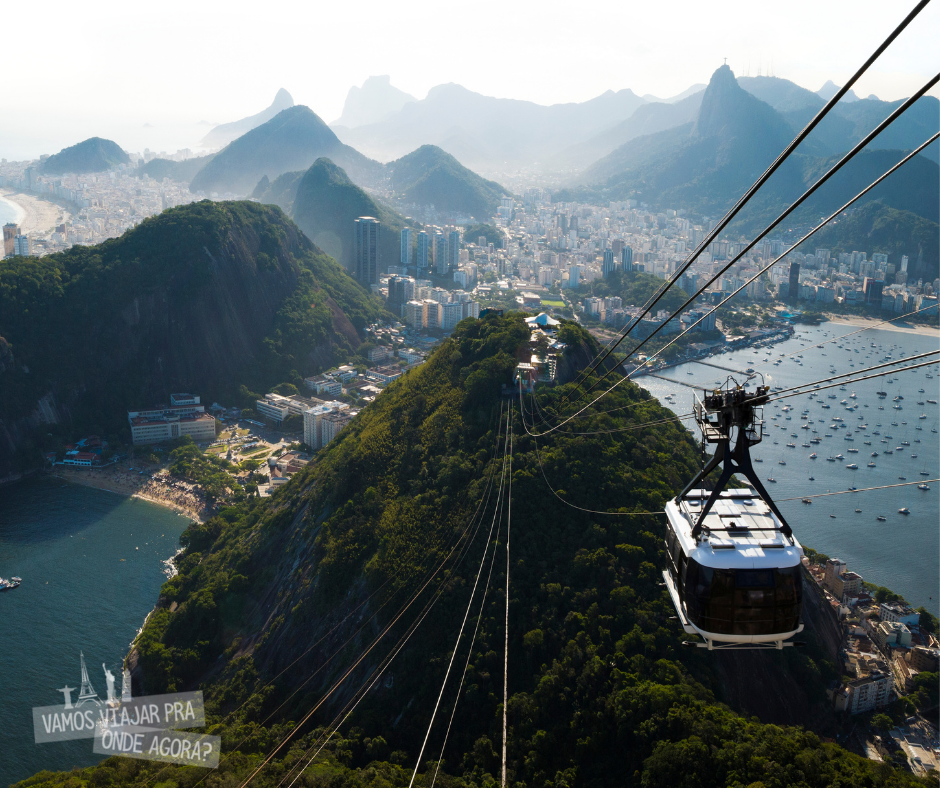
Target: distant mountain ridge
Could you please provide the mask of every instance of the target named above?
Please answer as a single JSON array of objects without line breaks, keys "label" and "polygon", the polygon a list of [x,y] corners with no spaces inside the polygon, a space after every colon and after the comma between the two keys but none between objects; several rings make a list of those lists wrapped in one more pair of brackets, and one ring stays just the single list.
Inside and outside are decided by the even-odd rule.
[{"label": "distant mountain ridge", "polygon": [[122,164],[129,164],[131,160],[127,153],[116,143],[110,140],[98,137],[93,137],[66,148],[46,159],[40,166],[41,173],[49,175],[60,175],[68,173],[82,174],[106,171]]},{"label": "distant mountain ridge", "polygon": [[348,92],[341,117],[329,125],[352,128],[377,122],[398,111],[407,103],[417,101],[415,97],[391,85],[389,75],[370,76],[363,84],[361,88],[354,86]]},{"label": "distant mountain ridge", "polygon": [[487,180],[465,167],[455,158],[437,146],[426,145],[389,164],[390,182],[403,202],[434,206],[439,211],[461,213],[481,221],[486,220],[495,215],[501,197],[508,196],[508,191],[494,181]]},{"label": "distant mountain ridge", "polygon": [[157,158],[151,160],[138,169],[141,175],[146,175],[159,181],[165,178],[184,183],[190,183],[195,176],[216,154],[210,154],[206,156],[195,157],[180,161]]},{"label": "distant mountain ridge", "polygon": [[253,191],[263,176],[271,180],[286,172],[308,169],[318,157],[328,156],[349,170],[359,183],[369,183],[381,176],[381,166],[339,140],[331,129],[309,107],[298,105],[281,111],[271,119],[241,136],[223,149],[196,174],[189,187],[193,191],[227,193],[246,195]]},{"label": "distant mountain ridge", "polygon": [[218,125],[208,132],[201,142],[201,146],[209,148],[218,148],[223,147],[254,128],[270,120],[283,110],[294,106],[293,97],[282,87],[277,93],[271,105],[259,113],[233,122]]}]

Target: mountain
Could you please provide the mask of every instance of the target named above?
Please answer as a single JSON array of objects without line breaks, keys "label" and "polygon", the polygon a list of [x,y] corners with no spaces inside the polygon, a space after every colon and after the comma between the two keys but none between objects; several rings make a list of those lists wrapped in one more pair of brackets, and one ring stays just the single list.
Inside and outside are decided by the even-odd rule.
[{"label": "mountain", "polygon": [[[828,80],[816,93],[824,102],[828,102],[838,91],[840,87],[834,84],[831,80]],[[854,92],[851,88],[843,97],[840,101],[847,102],[852,102],[860,100],[858,96]]]},{"label": "mountain", "polygon": [[219,148],[223,147],[249,131],[270,120],[282,111],[295,105],[291,95],[282,87],[277,93],[271,105],[255,115],[236,121],[219,125],[210,130],[200,143],[201,147],[212,148]]},{"label": "mountain", "polygon": [[462,214],[483,221],[495,215],[501,198],[510,193],[497,183],[483,178],[465,167],[455,158],[438,147],[431,145],[425,145],[388,165],[391,185],[403,202],[434,206],[436,210]]},{"label": "mountain", "polygon": [[[811,152],[815,155],[827,155],[847,151],[896,109],[903,101],[886,102],[871,97],[838,103],[814,131],[801,148],[801,152]],[[823,98],[787,80],[774,77],[739,77],[738,82],[743,88],[776,109],[789,124],[794,135],[807,124],[826,103]],[[935,131],[940,115],[940,102],[936,97],[924,96],[873,141],[872,147],[882,149],[910,150],[916,147]],[[940,163],[940,141],[924,151],[924,156]]]},{"label": "mountain", "polygon": [[130,157],[115,142],[98,137],[93,137],[64,149],[48,158],[40,164],[41,173],[48,175],[59,175],[69,173],[80,174],[106,171],[117,166],[130,163]]},{"label": "mountain", "polygon": [[690,208],[733,200],[768,166],[789,140],[789,127],[774,109],[745,91],[738,85],[729,67],[721,66],[714,74],[702,97],[701,105],[694,121],[674,128],[634,139],[598,161],[582,173],[577,180],[586,184],[603,184],[610,193],[634,193],[649,202],[651,198]]},{"label": "mountain", "polygon": [[[580,191],[560,192],[558,199],[590,199],[603,201],[633,197],[661,207],[680,207],[706,215],[723,214],[792,139],[795,127],[778,111],[743,89],[726,65],[721,67],[712,78],[694,122],[632,140],[591,165],[579,177]],[[897,104],[864,100],[842,107],[813,134],[754,197],[731,229],[745,233],[763,226],[820,177],[856,141]],[[839,206],[899,160],[913,138],[919,143],[927,136],[931,114],[937,115],[938,101],[931,98],[916,103],[902,122],[876,139],[876,148],[864,150],[790,219],[794,222],[813,223]],[[881,199],[885,204],[933,220],[940,205],[936,163],[922,155],[862,199]],[[742,83],[796,113],[814,114],[813,99],[794,84],[762,77]],[[882,149],[882,145],[895,145],[899,148]]]},{"label": "mountain", "polygon": [[811,253],[814,248],[827,248],[834,254],[861,249],[869,250],[869,254],[878,253],[887,254],[889,261],[899,271],[901,258],[906,255],[909,259],[909,280],[923,279],[928,282],[940,276],[940,249],[937,244],[940,231],[938,223],[909,211],[892,209],[879,201],[871,201],[839,217],[808,241],[803,253]]},{"label": "mountain", "polygon": [[361,216],[372,216],[381,222],[378,233],[378,269],[384,272],[389,265],[398,265],[400,261],[400,232],[406,226],[413,226],[412,222],[378,203],[367,193],[351,181],[345,171],[327,158],[320,158],[297,181],[290,215],[306,235],[348,269],[352,269],[354,261],[354,220]]},{"label": "mountain", "polygon": [[360,88],[353,85],[348,92],[341,117],[329,125],[351,128],[378,122],[401,109],[407,103],[416,101],[415,97],[391,85],[389,75],[369,77]]},{"label": "mountain", "polygon": [[436,145],[476,170],[490,171],[543,161],[572,144],[585,140],[629,117],[645,101],[630,90],[610,91],[586,102],[545,106],[526,101],[488,97],[454,84],[432,87],[426,98],[406,104],[397,112],[381,121],[351,129],[337,126],[335,130],[342,140],[376,159],[387,161],[397,159],[425,144]]},{"label": "mountain", "polygon": [[237,402],[240,383],[256,391],[315,372],[346,357],[361,343],[359,331],[383,313],[380,304],[309,240],[278,208],[243,202],[219,203],[205,201],[164,211],[116,239],[39,258],[6,258],[0,264],[0,334],[9,344],[14,361],[0,372],[0,478],[12,468],[33,464],[47,443],[91,433],[128,443],[126,409],[166,402],[171,391],[191,391],[207,401]]},{"label": "mountain", "polygon": [[195,157],[180,161],[157,158],[151,160],[138,169],[139,174],[148,176],[159,181],[165,178],[184,183],[190,183],[195,176],[216,154],[211,154],[201,157]]},{"label": "mountain", "polygon": [[651,103],[640,106],[628,119],[579,144],[571,146],[558,154],[550,163],[560,166],[575,167],[585,167],[600,158],[607,155],[619,147],[636,138],[679,126],[693,121],[697,115],[704,93],[704,85],[700,90],[672,103]]},{"label": "mountain", "polygon": [[327,125],[307,107],[298,105],[282,111],[273,118],[243,135],[228,145],[203,167],[189,185],[192,191],[227,193],[246,195],[252,192],[262,177],[272,179],[285,172],[308,169],[318,157],[329,156],[349,170],[358,183],[368,183],[381,174],[381,166],[341,142]]},{"label": "mountain", "polygon": [[[715,653],[686,648],[659,571],[665,562],[661,520],[654,516],[700,465],[691,434],[646,392],[629,382],[611,393],[604,404],[604,436],[556,434],[536,439],[526,433],[526,413],[501,394],[519,358],[531,356],[530,331],[519,313],[464,320],[424,363],[393,382],[302,470],[269,498],[247,500],[187,529],[175,567],[128,658],[136,695],[201,689],[214,734],[223,737],[218,782],[270,788],[302,775],[302,784],[373,788],[414,784],[464,788],[499,784],[504,674],[507,680],[507,785],[610,788],[627,784],[650,788],[746,786],[821,788],[839,784],[910,788],[924,784],[906,770],[856,756],[834,743],[838,726],[825,690],[838,676],[839,621],[808,574],[804,581],[805,647],[778,652]],[[87,769],[33,777],[31,788],[85,784],[100,786],[191,785],[199,776],[191,767],[114,758]],[[600,349],[583,327],[567,322],[560,327],[559,386],[540,386],[539,409],[553,416],[575,392],[570,380]],[[504,466],[507,425],[511,428],[511,467]],[[592,515],[578,506],[622,515]],[[836,641],[822,643],[824,625]],[[728,697],[743,714],[718,702]]]},{"label": "mountain", "polygon": [[703,91],[707,86],[701,83],[696,83],[680,93],[669,98],[659,98],[651,94],[645,94],[642,98],[646,101],[656,103],[665,103],[670,104],[678,102],[692,95]]}]

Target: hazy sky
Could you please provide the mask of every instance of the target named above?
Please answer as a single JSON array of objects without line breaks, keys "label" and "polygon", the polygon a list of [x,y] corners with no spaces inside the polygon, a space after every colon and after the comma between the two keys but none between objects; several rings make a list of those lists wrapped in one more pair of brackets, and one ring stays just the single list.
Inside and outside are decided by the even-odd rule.
[{"label": "hazy sky", "polygon": [[[776,3],[730,0],[723,2],[511,2],[488,0],[464,3],[361,1],[354,3],[210,0],[133,3],[99,0],[82,3],[56,1],[20,4],[3,37],[4,88],[0,93],[0,157],[19,158],[50,152],[94,134],[110,137],[129,150],[193,147],[210,126],[195,124],[231,121],[263,109],[281,86],[329,122],[339,117],[347,91],[373,74],[390,74],[393,84],[421,99],[433,85],[454,81],[483,94],[551,103],[586,100],[606,90],[628,88],[666,98],[708,78],[724,57],[738,76],[761,68],[816,91],[828,78],[841,85],[914,4],[909,0],[788,0]],[[908,96],[940,67],[936,42],[940,28],[940,1],[930,4],[856,88],[858,95],[893,99]]]}]

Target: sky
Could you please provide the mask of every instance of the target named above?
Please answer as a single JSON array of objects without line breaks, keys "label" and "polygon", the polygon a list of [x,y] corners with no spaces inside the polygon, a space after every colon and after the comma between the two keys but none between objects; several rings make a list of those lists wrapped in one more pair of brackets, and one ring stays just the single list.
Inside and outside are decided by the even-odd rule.
[{"label": "sky", "polygon": [[[914,1],[886,3],[882,0],[790,0],[775,4],[744,1],[626,3],[621,0],[552,3],[485,0],[448,4],[424,1],[343,3],[224,0],[165,0],[159,3],[89,0],[85,3],[55,1],[17,4],[14,31],[5,29],[3,50],[4,90],[0,92],[0,157],[19,160],[53,152],[93,135],[109,137],[131,152],[195,147],[212,125],[254,114],[268,105],[281,86],[330,123],[340,116],[347,91],[371,75],[389,74],[394,85],[422,99],[435,84],[454,82],[485,95],[529,100],[544,104],[585,101],[610,89],[669,97],[707,79],[725,59],[737,75],[772,73],[815,91],[829,79],[841,85],[909,11]],[[909,96],[940,67],[936,38],[940,30],[940,2],[932,2],[856,86],[857,95],[893,99]]]}]

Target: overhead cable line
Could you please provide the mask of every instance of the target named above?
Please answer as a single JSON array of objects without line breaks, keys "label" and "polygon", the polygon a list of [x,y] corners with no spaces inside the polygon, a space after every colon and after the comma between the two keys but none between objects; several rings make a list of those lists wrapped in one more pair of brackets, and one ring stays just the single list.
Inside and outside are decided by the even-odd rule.
[{"label": "overhead cable line", "polygon": [[[510,420],[509,427],[509,439],[510,443],[509,458],[509,487],[507,501],[506,556],[505,612],[504,630],[505,634],[504,649],[504,666],[502,732],[502,755],[501,788],[506,788],[507,770],[507,723],[509,626],[510,580],[510,547],[511,525],[511,497],[512,475],[512,424]],[[514,411],[510,403],[510,414]]]},{"label": "overhead cable line", "polygon": [[[758,242],[801,205],[836,174],[885,129],[915,103],[940,80],[939,72],[920,88],[917,92],[898,107],[872,131],[858,143],[762,231],[746,244],[744,248],[719,270],[694,294],[672,313],[669,319],[664,321],[654,328],[652,332],[631,350],[631,354],[635,353],[664,328],[670,320],[689,306],[729,269],[753,248]],[[585,392],[585,396],[595,389],[614,369],[604,372]],[[605,358],[627,337],[629,330],[605,356]],[[668,284],[675,282],[675,277]]]},{"label": "overhead cable line", "polygon": [[[455,560],[455,567],[461,562],[479,527],[479,523],[468,541],[463,539],[474,525],[475,515],[470,520],[461,537],[418,590],[412,597],[399,611],[390,623],[386,625],[368,648],[357,658],[353,664],[300,721],[281,741],[269,754],[261,764],[240,784],[239,788],[245,788],[254,778],[273,758],[276,754],[312,716],[341,685],[401,618],[441,571],[446,563],[454,554],[462,540],[463,544]],[[437,588],[438,596],[441,589]]]},{"label": "overhead cable line", "polygon": [[[693,330],[713,313],[725,305],[757,279],[788,256],[791,252],[840,215],[854,203],[919,153],[925,148],[940,137],[940,132],[937,132],[842,206],[823,220],[785,252],[776,258],[733,291],[711,310],[698,319],[664,346],[650,355],[639,367],[647,366],[651,361]],[[680,312],[731,266],[736,263],[742,252],[717,274],[677,311]],[[936,304],[925,309],[937,309]],[[628,376],[632,377],[636,370]],[[659,330],[660,326],[653,333]]]},{"label": "overhead cable line", "polygon": [[[414,784],[433,725],[453,666],[470,612],[485,562],[500,508],[500,502],[505,481],[507,457],[504,449],[503,470],[493,518],[487,539],[467,606],[441,687],[415,766],[412,777],[409,783],[409,788]],[[510,423],[512,407],[507,410],[507,429],[506,434],[509,441],[509,462],[511,465],[511,430]]]},{"label": "overhead cable line", "polygon": [[777,502],[792,501],[848,494],[854,494],[869,491],[924,484],[935,482],[940,482],[940,479],[927,479],[927,480],[908,482],[865,488],[832,492],[823,493],[789,498],[777,499]]},{"label": "overhead cable line", "polygon": [[[681,267],[673,276],[647,304],[641,313],[625,331],[619,340],[602,355],[584,375],[584,380],[604,362],[635,326],[658,302],[678,279],[729,224],[744,206],[794,151],[809,135],[875,61],[926,6],[930,0],[921,0],[842,87],[838,90],[805,127],[778,156],[776,160],[764,172],[706,236]],[[576,384],[580,387],[581,381]]]},{"label": "overhead cable line", "polygon": [[[933,360],[895,370],[883,371],[855,379],[840,382],[836,382],[826,385],[814,385],[814,391],[825,390],[831,388],[848,384],[853,384],[867,380],[885,376],[889,374],[899,374],[904,372],[935,365],[939,361]],[[767,401],[774,401],[807,394],[807,391],[798,390],[791,393],[773,395]]]},{"label": "overhead cable line", "polygon": [[[928,90],[940,80],[940,74],[936,74],[913,96],[908,99],[861,141],[787,209],[725,266],[719,271],[665,321],[656,328],[631,351],[636,352],[663,328],[674,316],[682,311],[697,298],[715,281],[755,245],[768,232],[819,188],[846,163],[858,153],[888,125],[905,111]],[[541,435],[548,434],[584,412],[626,380],[631,378],[635,371],[622,378],[577,412],[555,426],[543,431]],[[600,376],[584,394],[590,393],[612,370]]]}]

